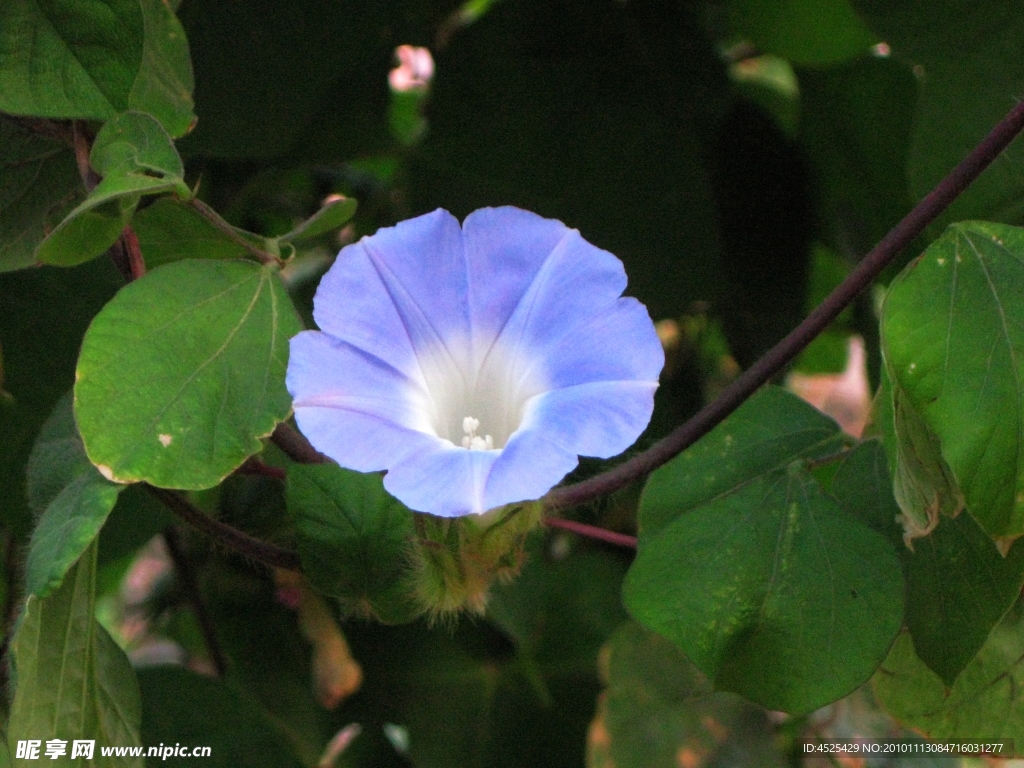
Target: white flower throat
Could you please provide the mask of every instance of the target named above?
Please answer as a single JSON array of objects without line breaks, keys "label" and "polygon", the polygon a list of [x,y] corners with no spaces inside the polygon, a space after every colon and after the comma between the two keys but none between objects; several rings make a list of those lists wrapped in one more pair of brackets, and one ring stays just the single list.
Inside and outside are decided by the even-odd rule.
[{"label": "white flower throat", "polygon": [[461,442],[463,447],[472,450],[492,450],[494,447],[494,442],[492,437],[489,433],[482,437],[475,435],[480,424],[479,420],[469,416],[465,416],[462,421],[463,431],[466,433]]},{"label": "white flower throat", "polygon": [[[413,407],[418,411],[421,431],[436,435],[468,450],[487,451],[503,448],[522,423],[529,398],[546,389],[538,366],[532,366],[518,354],[510,353],[506,345],[487,340],[473,344],[468,341],[451,340],[447,345],[429,346],[419,351],[417,361],[423,376],[424,389],[418,391]],[[473,347],[486,349],[481,360],[474,360]]]}]

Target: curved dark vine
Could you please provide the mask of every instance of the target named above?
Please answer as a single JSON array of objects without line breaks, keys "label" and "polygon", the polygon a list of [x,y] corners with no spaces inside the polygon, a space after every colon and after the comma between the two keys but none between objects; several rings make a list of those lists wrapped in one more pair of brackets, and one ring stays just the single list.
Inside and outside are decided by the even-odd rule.
[{"label": "curved dark vine", "polygon": [[294,552],[263,541],[207,515],[176,491],[159,488],[146,484],[146,489],[166,506],[173,513],[197,529],[238,552],[265,565],[293,571],[301,571],[301,562],[298,554]]},{"label": "curved dark vine", "polygon": [[[583,504],[622,488],[665,464],[717,426],[757,390],[785,368],[823,330],[988,167],[1024,128],[1024,102],[1017,104],[987,136],[863,258],[855,269],[805,320],[726,388],[719,397],[659,442],[612,469],[575,484],[554,489],[543,499],[549,510]],[[299,554],[259,540],[204,514],[177,492],[147,486],[170,510],[195,527],[249,557],[270,566],[301,571]],[[282,421],[271,436],[272,441],[297,463],[322,463],[330,461],[294,428]],[[623,546],[636,547],[636,538],[569,521],[548,517],[547,525]]]},{"label": "curved dark vine", "polygon": [[870,251],[850,274],[805,320],[726,388],[720,396],[667,436],[646,450],[612,469],[576,484],[553,489],[544,499],[549,509],[568,507],[587,502],[622,488],[662,466],[713,429],[761,387],[779,373],[853,301],[908,246],[981,174],[1024,128],[1024,102],[1016,105],[982,141]]}]

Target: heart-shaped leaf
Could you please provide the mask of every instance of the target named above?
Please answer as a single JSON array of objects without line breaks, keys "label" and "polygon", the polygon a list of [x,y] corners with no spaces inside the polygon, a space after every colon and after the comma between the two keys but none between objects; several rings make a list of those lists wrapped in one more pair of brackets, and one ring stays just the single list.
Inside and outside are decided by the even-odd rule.
[{"label": "heart-shaped leaf", "polygon": [[300,321],[275,271],[252,263],[188,260],[162,266],[127,286],[97,315],[85,336],[77,370],[75,412],[88,455],[106,477],[120,483],[146,481],[161,487],[195,489],[212,487],[262,447],[260,441],[289,413],[291,401],[284,383],[289,338],[301,329]]},{"label": "heart-shaped leaf", "polygon": [[[900,389],[935,438],[970,513],[994,537],[1024,534],[1024,302],[1024,230],[1004,225],[969,222],[953,225],[893,282],[885,300],[881,328],[883,344],[894,392]],[[946,499],[941,506],[955,506],[955,499]]]},{"label": "heart-shaped leaf", "polygon": [[903,577],[892,543],[856,517],[818,483],[807,462],[840,451],[845,443],[835,423],[792,395],[770,387],[754,396],[706,437],[651,476],[641,501],[639,550],[623,589],[626,606],[639,621],[675,642],[719,689],[735,691],[771,709],[805,713],[842,697],[867,680],[884,657],[903,620]]}]

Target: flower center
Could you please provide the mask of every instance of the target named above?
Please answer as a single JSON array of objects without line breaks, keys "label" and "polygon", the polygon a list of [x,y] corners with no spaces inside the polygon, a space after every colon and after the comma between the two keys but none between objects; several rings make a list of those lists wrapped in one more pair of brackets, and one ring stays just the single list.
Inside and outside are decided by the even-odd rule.
[{"label": "flower center", "polygon": [[[511,436],[520,426],[528,399],[545,388],[537,373],[529,370],[528,362],[520,355],[512,354],[501,344],[488,344],[488,352],[479,363],[471,360],[469,355],[457,361],[445,348],[423,349],[417,357],[425,380],[427,397],[420,401],[422,429],[469,450],[491,450],[503,448]],[[449,345],[458,352],[461,346],[453,342]],[[472,349],[467,342],[462,349]]]},{"label": "flower center", "polygon": [[466,433],[461,442],[463,447],[472,450],[492,450],[494,447],[494,442],[492,437],[489,433],[483,437],[476,436],[476,432],[480,424],[479,420],[469,416],[465,416],[462,421],[463,431]]}]

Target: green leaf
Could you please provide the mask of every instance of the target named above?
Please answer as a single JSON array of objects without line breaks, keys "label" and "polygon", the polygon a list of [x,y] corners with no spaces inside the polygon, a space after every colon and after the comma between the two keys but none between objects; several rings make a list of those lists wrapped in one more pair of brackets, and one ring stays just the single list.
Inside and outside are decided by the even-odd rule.
[{"label": "green leaf", "polygon": [[668,525],[677,521],[682,513],[739,487],[750,478],[785,469],[793,460],[830,455],[842,450],[846,443],[835,422],[789,393],[776,387],[768,387],[761,390],[719,428],[687,450],[669,465],[674,471],[654,472],[645,487],[641,504],[640,528],[643,538],[654,536]]},{"label": "green leaf", "polygon": [[236,768],[240,766],[255,768],[298,768],[302,765],[284,744],[272,724],[254,701],[230,683],[204,676],[180,667],[160,666],[140,670],[138,677],[142,703],[142,740],[148,745],[181,745],[210,747],[210,754],[200,760],[196,758],[161,758],[159,765],[194,765],[197,761],[212,768]]},{"label": "green leaf", "polygon": [[769,708],[803,713],[842,697],[868,679],[886,653],[903,620],[903,578],[892,544],[847,511],[819,485],[803,460],[834,454],[844,443],[836,424],[792,395],[770,387],[755,395],[704,439],[652,475],[641,499],[639,553],[625,581],[624,597],[628,610],[642,623],[674,641],[713,681],[716,688],[737,692]]},{"label": "green leaf", "polygon": [[901,553],[907,548],[902,545],[902,530],[897,520],[900,511],[893,498],[891,477],[885,451],[878,440],[865,440],[859,444],[841,461],[831,479],[829,488],[843,509],[900,547],[896,551]]},{"label": "green leaf", "polygon": [[384,490],[380,476],[353,472],[334,465],[296,465],[289,466],[286,491],[288,509],[296,527],[298,550],[311,585],[318,591],[339,599],[346,611],[369,615],[390,623],[409,621],[419,612],[409,601],[411,586],[408,581],[410,543],[415,536],[412,512]]},{"label": "green leaf", "polygon": [[992,631],[1017,599],[1024,584],[1024,545],[1016,544],[1004,558],[993,542],[968,514],[952,519],[944,519],[930,536],[916,542],[914,553],[906,552],[908,589],[907,621],[917,655],[950,687],[981,649]]},{"label": "green leaf", "polygon": [[171,139],[161,125],[151,116],[136,112],[127,112],[116,116],[106,123],[97,135],[89,160],[103,179],[80,205],[71,212],[43,241],[36,250],[36,258],[41,262],[65,266],[72,266],[94,258],[111,246],[129,221],[141,195],[156,194],[173,191],[186,198],[192,193],[182,179],[183,166]]},{"label": "green leaf", "polygon": [[163,0],[138,0],[143,13],[144,39],[141,65],[128,97],[130,109],[151,114],[159,120],[171,136],[180,137],[191,131],[196,124],[197,118],[193,111],[193,75],[188,42],[183,28],[169,4]]},{"label": "green leaf", "polygon": [[163,197],[135,214],[132,223],[148,268],[152,269],[163,264],[188,258],[217,259],[235,259],[248,257],[248,251],[221,231],[189,205],[169,197]]},{"label": "green leaf", "polygon": [[598,712],[589,734],[588,767],[617,766],[621,768],[675,768],[686,765],[708,765],[781,766],[786,764],[776,745],[773,727],[764,711],[732,694],[712,692],[707,678],[671,643],[637,624],[628,621],[620,627],[609,641],[602,656],[607,688],[599,701]]},{"label": "green leaf", "polygon": [[72,148],[24,128],[12,120],[0,116],[0,272],[35,264],[35,249],[44,238],[80,201],[84,195]]},{"label": "green leaf", "polygon": [[[93,259],[102,254],[115,242],[131,218],[139,199],[132,183],[124,184],[120,178],[112,177],[109,183],[105,180],[96,187],[87,199],[74,210],[40,243],[35,252],[36,259],[42,263],[63,266],[74,266]],[[154,183],[155,179],[138,180],[133,177],[132,182],[139,182],[144,190],[159,192],[169,190],[172,185]]]},{"label": "green leaf", "polygon": [[1024,720],[1021,716],[1020,688],[1024,681],[1024,614],[1018,604],[998,626],[974,660],[965,668],[951,689],[915,655],[913,644],[907,633],[901,635],[873,679],[875,693],[883,707],[900,722],[934,739],[964,739],[991,741],[1014,739],[1019,745],[1024,737]]},{"label": "green leaf", "polygon": [[288,233],[277,238],[281,242],[297,242],[312,239],[341,227],[354,216],[358,202],[350,197],[332,200],[324,205],[312,216]]},{"label": "green leaf", "polygon": [[192,77],[188,46],[183,29],[163,0],[88,0],[69,6],[50,0],[13,0],[0,7],[0,112],[48,117],[106,119],[121,111],[136,109],[152,113],[174,137],[186,133],[196,119],[191,111]]},{"label": "green leaf", "polygon": [[0,92],[0,109],[9,113],[61,118],[89,118],[104,119],[128,107],[128,95],[141,61],[144,27],[138,2],[131,0],[94,0],[63,11],[56,3],[34,0],[16,0],[5,3],[0,16]]},{"label": "green leaf", "polygon": [[34,446],[28,465],[28,491],[30,504],[40,516],[29,544],[26,566],[26,592],[43,598],[60,585],[65,575],[98,534],[123,487],[104,479],[86,456],[73,417],[71,391],[57,405]]},{"label": "green leaf", "polygon": [[777,54],[797,64],[830,64],[865,55],[877,39],[857,16],[847,0],[784,0],[780,2],[763,2],[759,0],[730,0],[727,6],[735,32],[749,37],[760,51]]},{"label": "green leaf", "polygon": [[34,443],[28,462],[26,488],[30,507],[36,517],[41,516],[70,483],[94,467],[86,455],[74,421],[72,406],[72,394],[69,390],[56,404]]},{"label": "green leaf", "polygon": [[169,488],[199,489],[212,487],[262,447],[260,441],[289,413],[290,401],[284,382],[289,340],[302,326],[274,270],[251,263],[188,260],[160,267],[127,286],[97,315],[83,341],[75,388],[75,413],[89,458],[108,479],[124,483],[142,481]]},{"label": "green leaf", "polygon": [[[949,0],[938,15],[931,4],[898,0],[852,0],[855,7],[874,32],[890,45],[893,55],[918,66],[921,94],[916,110],[908,171],[912,192],[918,199],[925,195],[1004,117],[1024,90],[1024,60],[1019,54],[1019,42],[1024,34],[1024,20],[1016,4],[1002,0]],[[1020,224],[1024,217],[1024,143],[1018,138],[992,164],[939,218],[941,224],[969,218],[984,218]]]},{"label": "green leaf", "polygon": [[1014,603],[1024,582],[1024,547],[1016,544],[1004,558],[992,541],[969,515],[942,519],[931,535],[915,540],[913,551],[902,544],[902,530],[895,520],[901,515],[890,490],[889,473],[883,449],[877,441],[867,441],[859,446],[838,468],[832,482],[832,491],[842,505],[892,541],[902,562],[907,581],[906,622],[918,656],[951,687],[960,673],[977,654],[994,628]]},{"label": "green leaf", "polygon": [[96,550],[94,546],[87,549],[80,561],[68,574],[60,588],[45,599],[30,595],[11,646],[16,684],[7,733],[9,746],[25,739],[62,739],[68,741],[69,751],[73,739],[95,739],[96,745],[92,765],[114,768],[143,767],[142,758],[104,758],[99,755],[101,746],[140,746],[138,731],[141,713],[138,687],[127,657],[94,618]]},{"label": "green leaf", "polygon": [[892,283],[884,304],[881,328],[884,351],[894,389],[899,388],[936,439],[971,514],[992,537],[1024,534],[1024,383],[1024,305],[1018,300],[1024,290],[1024,231],[1004,225],[971,222],[953,225]]}]

